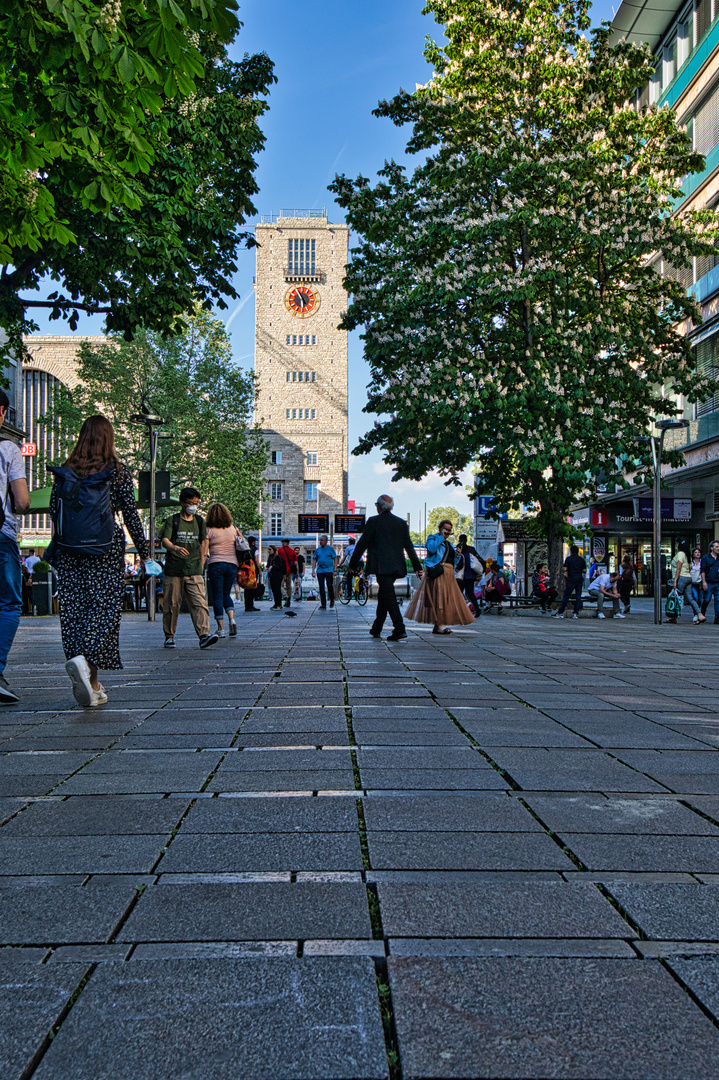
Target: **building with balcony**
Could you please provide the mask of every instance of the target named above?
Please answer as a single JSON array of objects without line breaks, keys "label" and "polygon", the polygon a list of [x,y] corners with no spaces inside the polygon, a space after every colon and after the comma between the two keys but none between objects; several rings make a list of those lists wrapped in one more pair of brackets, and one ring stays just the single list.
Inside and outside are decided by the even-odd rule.
[{"label": "building with balcony", "polygon": [[329,223],[325,211],[294,209],[263,217],[256,228],[255,417],[269,442],[271,458],[266,474],[262,535],[263,549],[287,535],[296,546],[315,549],[315,534],[299,533],[299,515],[328,514],[332,523],[334,514],[347,512],[348,434],[348,356],[347,333],[337,328],[348,301],[343,282],[348,255],[348,226]]},{"label": "building with balcony", "polygon": [[[677,210],[710,208],[719,209],[719,0],[692,0],[678,4],[676,0],[622,0],[613,21],[613,41],[625,39],[650,45],[656,61],[654,77],[636,92],[637,109],[652,105],[674,109],[690,136],[695,150],[705,155],[704,171],[685,177]],[[662,530],[662,561],[668,564],[681,540],[706,550],[711,539],[719,536],[719,384],[715,393],[705,401],[680,400],[678,404],[690,426],[685,430],[668,432],[664,449],[682,449],[685,461],[680,468],[663,467]],[[651,540],[653,511],[650,489],[637,485],[632,490],[602,495],[597,504],[573,515],[574,522],[592,528],[594,553],[614,567],[629,553],[639,568],[640,593],[651,591]],[[719,377],[719,252],[716,257],[695,257],[687,268],[677,269],[658,256],[653,262],[658,272],[682,282],[701,307],[703,322],[696,326],[689,320],[680,328],[691,340],[698,366]]]}]

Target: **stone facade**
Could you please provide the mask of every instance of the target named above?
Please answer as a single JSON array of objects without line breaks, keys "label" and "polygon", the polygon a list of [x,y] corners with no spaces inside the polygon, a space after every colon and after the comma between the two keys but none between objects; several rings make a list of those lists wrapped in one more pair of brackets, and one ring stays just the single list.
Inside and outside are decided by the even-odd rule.
[{"label": "stone facade", "polygon": [[[38,417],[44,414],[52,404],[53,397],[60,385],[72,390],[78,383],[77,366],[77,351],[82,343],[87,342],[93,345],[105,344],[108,339],[102,336],[58,335],[34,334],[23,339],[27,353],[22,372],[22,418],[29,440],[37,444],[39,456],[52,460],[58,455],[52,434],[38,424]],[[23,524],[23,541],[28,545],[47,543],[51,534],[51,522],[48,514],[30,514],[25,516]],[[43,485],[38,470],[38,458],[27,457],[26,462],[28,484],[31,491]]]},{"label": "stone facade", "polygon": [[[295,545],[314,550],[315,536],[298,533],[298,515],[319,513],[333,515],[347,510],[348,430],[348,357],[347,332],[337,329],[348,300],[342,283],[348,256],[348,227],[329,223],[326,217],[298,216],[309,211],[292,211],[293,215],[264,220],[257,226],[256,317],[255,375],[257,381],[255,415],[268,440],[274,460],[266,472],[266,494],[263,503],[263,550],[275,537],[288,536]],[[308,484],[318,484],[318,497],[314,495]]]}]

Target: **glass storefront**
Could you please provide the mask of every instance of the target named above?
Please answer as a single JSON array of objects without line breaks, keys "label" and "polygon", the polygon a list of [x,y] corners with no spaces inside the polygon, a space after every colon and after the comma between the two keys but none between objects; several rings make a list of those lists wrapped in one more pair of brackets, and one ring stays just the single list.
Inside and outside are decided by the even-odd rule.
[{"label": "glass storefront", "polygon": [[[617,533],[602,534],[594,533],[605,543],[606,557],[610,572],[618,570],[625,556],[629,555],[636,569],[638,585],[638,595],[653,596],[652,549],[652,535],[644,535]],[[698,545],[705,554],[714,535],[712,529],[700,530],[691,529],[667,535],[663,530],[661,542],[661,555],[662,579],[666,583],[670,573],[670,565],[679,545],[683,540],[691,548]]]}]

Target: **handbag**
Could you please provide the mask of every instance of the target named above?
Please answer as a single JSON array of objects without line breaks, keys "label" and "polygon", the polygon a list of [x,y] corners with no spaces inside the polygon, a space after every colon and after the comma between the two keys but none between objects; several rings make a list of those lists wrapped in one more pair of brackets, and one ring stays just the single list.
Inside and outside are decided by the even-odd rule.
[{"label": "handbag", "polygon": [[469,559],[470,569],[476,574],[480,574],[480,575],[484,572],[481,564],[477,556],[470,552],[469,555]]},{"label": "handbag", "polygon": [[145,560],[145,572],[148,576],[157,577],[161,576],[164,573],[163,568],[160,563],[152,559]]},{"label": "handbag", "polygon": [[236,527],[236,534],[234,543],[236,552],[241,553],[246,553],[250,551],[250,547],[248,542],[242,533]]},{"label": "handbag", "polygon": [[668,596],[665,607],[665,613],[668,618],[676,618],[682,613],[682,599],[678,594],[676,590],[672,589]]},{"label": "handbag", "polygon": [[444,563],[439,563],[426,569],[426,574],[429,580],[435,580],[439,577],[444,573]]}]

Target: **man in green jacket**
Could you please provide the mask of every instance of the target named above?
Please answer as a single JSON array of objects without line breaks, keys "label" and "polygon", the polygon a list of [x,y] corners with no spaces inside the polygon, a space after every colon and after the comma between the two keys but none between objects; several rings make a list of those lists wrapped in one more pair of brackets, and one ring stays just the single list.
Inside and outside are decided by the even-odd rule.
[{"label": "man in green jacket", "polygon": [[348,574],[354,574],[365,550],[367,554],[366,572],[377,576],[378,588],[377,613],[369,635],[379,639],[388,613],[393,625],[393,631],[387,640],[396,641],[405,639],[407,635],[394,588],[395,580],[406,576],[405,551],[417,575],[421,578],[423,571],[412,542],[407,522],[391,513],[395,502],[389,495],[381,495],[376,502],[377,514],[367,520],[365,528],[356,545],[348,566]]}]

